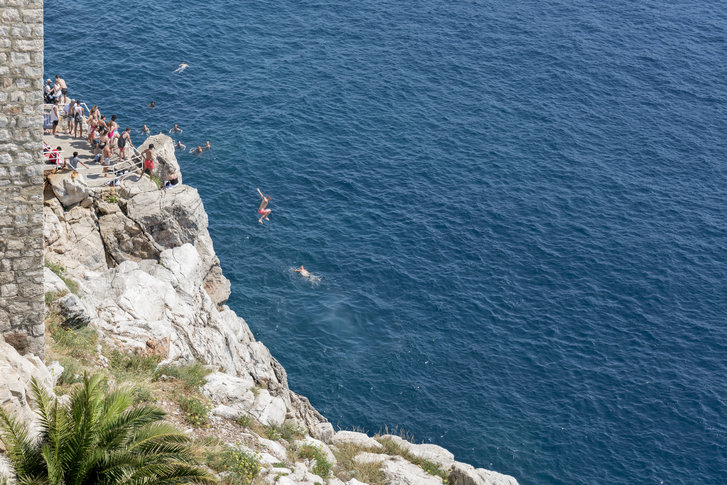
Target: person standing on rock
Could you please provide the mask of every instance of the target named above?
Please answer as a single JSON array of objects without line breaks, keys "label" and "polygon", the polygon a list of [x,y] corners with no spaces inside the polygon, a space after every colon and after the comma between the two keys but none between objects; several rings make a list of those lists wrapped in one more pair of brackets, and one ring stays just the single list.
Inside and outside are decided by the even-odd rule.
[{"label": "person standing on rock", "polygon": [[89,167],[79,159],[77,150],[76,152],[73,152],[73,156],[67,159],[66,163],[67,167],[68,167],[74,171],[78,171],[78,166],[79,164],[88,169]]},{"label": "person standing on rock", "polygon": [[154,149],[154,145],[150,144],[147,149],[142,152],[143,164],[142,176],[148,172],[151,181],[152,179],[152,171],[154,168],[154,155],[153,151]]},{"label": "person standing on rock", "polygon": [[260,216],[259,223],[263,225],[263,219],[268,220],[271,213],[271,209],[268,209],[267,206],[272,196],[264,196],[258,187],[257,190],[262,199],[259,207],[257,212]]},{"label": "person standing on rock", "polygon": [[129,146],[133,149],[133,145],[131,141],[130,136],[131,128],[127,127],[122,133],[118,139],[119,157],[120,159],[125,160],[126,158],[126,147]]},{"label": "person standing on rock", "polygon": [[68,91],[67,85],[64,79],[63,79],[58,75],[55,76],[56,84],[60,85],[60,89],[63,99],[63,104],[66,104],[67,100],[66,96]]}]

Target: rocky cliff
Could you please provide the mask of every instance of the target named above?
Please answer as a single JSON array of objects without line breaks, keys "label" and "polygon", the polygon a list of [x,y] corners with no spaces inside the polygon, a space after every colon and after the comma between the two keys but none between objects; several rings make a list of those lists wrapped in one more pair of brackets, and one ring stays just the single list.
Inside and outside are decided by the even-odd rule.
[{"label": "rocky cliff", "polygon": [[[456,462],[451,452],[434,445],[416,445],[390,434],[374,438],[353,431],[336,431],[306,398],[289,389],[285,370],[261,342],[256,341],[245,321],[225,305],[231,286],[222,273],[207,229],[208,219],[198,192],[188,185],[163,190],[147,178],[127,177],[116,187],[90,188],[81,175],[68,172],[49,176],[46,185],[44,215],[45,258],[50,268],[63,268],[63,280],[46,268],[46,292],[63,328],[93,328],[99,337],[98,355],[94,357],[99,366],[108,366],[108,348],[133,355],[158,356],[162,366],[199,362],[211,369],[199,391],[207,398],[213,416],[208,434],[217,431],[224,441],[257,451],[263,466],[257,479],[264,483],[278,483],[283,485],[325,483],[354,485],[364,483],[354,469],[364,465],[372,468],[371,483],[412,484],[517,484],[514,478]],[[26,417],[30,415],[26,394],[28,381],[33,375],[49,386],[62,370],[55,366],[50,371],[36,358],[24,358],[6,349],[0,362],[2,369],[17,369],[5,393],[0,393],[0,403],[9,404]],[[162,181],[171,169],[180,174],[171,139],[160,134],[145,141],[156,146],[158,175]],[[323,451],[328,463],[336,465],[336,476],[316,476],[316,459],[291,452],[307,445]],[[251,420],[273,430],[288,423],[299,431],[295,438],[270,435],[264,437],[248,428],[229,425]],[[344,464],[343,451],[353,456]]]}]

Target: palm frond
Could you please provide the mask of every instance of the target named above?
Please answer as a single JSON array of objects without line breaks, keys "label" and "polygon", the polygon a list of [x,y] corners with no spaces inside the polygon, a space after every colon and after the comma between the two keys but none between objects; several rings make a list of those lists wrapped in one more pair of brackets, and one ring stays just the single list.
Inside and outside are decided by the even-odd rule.
[{"label": "palm frond", "polygon": [[12,464],[17,477],[32,476],[41,473],[44,468],[41,454],[34,441],[29,438],[29,428],[15,417],[9,415],[4,409],[0,408],[0,439],[6,447],[8,457]]}]

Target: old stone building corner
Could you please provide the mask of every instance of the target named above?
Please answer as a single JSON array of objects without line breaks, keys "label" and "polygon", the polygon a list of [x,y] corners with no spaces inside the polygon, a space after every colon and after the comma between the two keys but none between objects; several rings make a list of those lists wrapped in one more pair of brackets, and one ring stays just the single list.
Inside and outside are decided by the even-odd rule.
[{"label": "old stone building corner", "polygon": [[32,353],[42,358],[44,345],[43,260],[42,98],[43,80],[43,2],[39,0],[0,0],[0,321],[0,332],[5,340],[23,353]]}]

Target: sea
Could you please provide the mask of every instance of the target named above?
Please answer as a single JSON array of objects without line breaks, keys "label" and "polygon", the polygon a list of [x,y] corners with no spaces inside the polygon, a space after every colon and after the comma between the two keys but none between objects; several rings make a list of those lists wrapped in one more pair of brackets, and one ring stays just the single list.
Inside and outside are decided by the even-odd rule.
[{"label": "sea", "polygon": [[[177,122],[186,151],[177,153],[185,183],[199,189],[209,216],[209,228],[225,275],[233,282],[229,303],[287,370],[290,387],[311,401],[336,427],[373,433],[391,431],[451,449],[457,460],[515,476],[521,484],[727,484],[727,10],[723,1],[448,0],[183,1],[92,2],[87,0],[45,1],[45,77],[63,76],[71,96],[118,117],[122,128],[129,126],[136,146],[142,143],[141,125],[166,133]],[[270,196],[271,220],[258,224],[259,189]],[[291,270],[302,265],[320,279],[314,282]],[[209,140],[212,148],[197,156],[187,151]],[[182,61],[190,68],[173,73]]]}]

